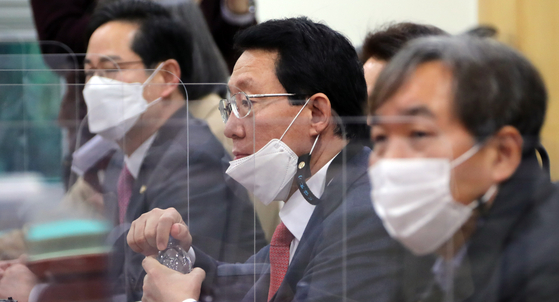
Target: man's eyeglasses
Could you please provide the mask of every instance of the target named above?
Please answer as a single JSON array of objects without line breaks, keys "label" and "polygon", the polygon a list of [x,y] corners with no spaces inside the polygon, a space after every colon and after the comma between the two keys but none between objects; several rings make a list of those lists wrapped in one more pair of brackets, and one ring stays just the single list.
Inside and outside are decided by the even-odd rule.
[{"label": "man's eyeglasses", "polygon": [[86,69],[85,71],[86,83],[92,76],[96,75],[100,77],[111,79],[115,79],[120,71],[122,71],[121,67],[130,64],[134,64],[143,63],[143,60],[138,60],[134,61],[127,61],[121,62],[107,61],[101,64],[101,68],[97,69]]},{"label": "man's eyeglasses", "polygon": [[252,105],[251,98],[277,97],[284,96],[295,96],[298,94],[290,93],[285,93],[263,94],[256,94],[248,95],[243,92],[238,92],[233,94],[226,99],[222,99],[219,104],[219,109],[224,123],[226,123],[232,111],[237,118],[241,119],[247,117],[251,113]]}]

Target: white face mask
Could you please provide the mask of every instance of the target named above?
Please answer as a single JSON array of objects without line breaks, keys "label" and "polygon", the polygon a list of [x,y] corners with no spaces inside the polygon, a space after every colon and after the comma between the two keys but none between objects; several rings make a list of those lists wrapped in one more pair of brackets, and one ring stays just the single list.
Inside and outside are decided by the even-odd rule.
[{"label": "white face mask", "polygon": [[[477,201],[464,205],[455,201],[452,196],[451,189],[451,169],[466,161],[480,149],[480,145],[476,145],[452,162],[448,159],[426,158],[381,159],[373,166],[369,168],[368,172],[371,185],[371,198],[376,212],[383,222],[386,229],[391,236],[399,241],[417,255],[425,255],[433,252],[451,238],[454,234],[469,218],[473,209],[478,205]],[[493,185],[480,200],[485,203],[495,192],[497,187]]]},{"label": "white face mask", "polygon": [[148,79],[143,83],[127,83],[116,80],[93,76],[86,84],[83,91],[84,99],[88,109],[88,120],[89,130],[93,133],[99,134],[106,139],[113,141],[121,140],[127,132],[133,127],[140,117],[148,108],[161,100],[160,97],[149,104],[143,97],[144,88],[162,67],[164,63],[161,63]]},{"label": "white face mask", "polygon": [[280,200],[285,201],[289,194],[297,166],[298,156],[281,140],[310,100],[308,99],[284,132],[280,139],[272,139],[263,147],[255,153],[246,157],[231,161],[226,173],[248,190],[263,203],[267,205],[276,200]]}]

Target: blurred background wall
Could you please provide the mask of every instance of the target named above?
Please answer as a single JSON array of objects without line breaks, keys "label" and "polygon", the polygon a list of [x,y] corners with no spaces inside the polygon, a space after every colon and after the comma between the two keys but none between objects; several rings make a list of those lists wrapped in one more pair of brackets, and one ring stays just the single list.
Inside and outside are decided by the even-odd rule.
[{"label": "blurred background wall", "polygon": [[315,21],[321,21],[344,34],[356,45],[360,44],[368,31],[387,22],[402,21],[408,21],[432,24],[452,33],[459,33],[477,25],[478,16],[477,7],[477,0],[350,0],[346,1],[332,0],[256,0],[257,9],[257,17],[259,21],[276,18],[291,17],[303,15],[309,17]]},{"label": "blurred background wall", "polygon": [[[347,1],[331,0],[255,0],[257,7],[257,17],[260,22],[269,19],[303,15],[308,16],[315,20],[324,22],[335,29],[343,33],[355,44],[361,43],[367,31],[387,22],[394,21],[404,21],[423,22],[433,24],[453,33],[457,33],[476,25],[478,20],[478,5],[477,0],[371,0],[351,0]],[[36,37],[29,4],[29,0],[0,0],[0,39],[4,40],[9,37],[14,37],[18,40],[32,40]]]},{"label": "blurred background wall", "polygon": [[479,23],[495,26],[499,32],[498,39],[518,49],[532,61],[543,75],[549,95],[549,102],[545,125],[542,134],[542,141],[550,156],[552,177],[555,181],[559,179],[559,68],[559,1],[555,0],[479,0]]},{"label": "blurred background wall", "polygon": [[56,121],[61,100],[65,87],[64,82],[45,65],[37,40],[29,0],[0,0],[0,84],[0,142],[0,177],[4,173],[37,172],[53,183],[60,183],[61,164],[64,146],[63,136],[61,130]]},{"label": "blurred background wall", "polygon": [[25,41],[31,41],[36,39],[36,37],[29,0],[0,0],[0,41],[10,40]]}]

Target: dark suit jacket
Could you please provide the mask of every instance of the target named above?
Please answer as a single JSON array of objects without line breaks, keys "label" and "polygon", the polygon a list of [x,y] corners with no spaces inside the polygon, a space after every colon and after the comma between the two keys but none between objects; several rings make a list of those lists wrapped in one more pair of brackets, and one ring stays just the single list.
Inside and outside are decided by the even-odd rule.
[{"label": "dark suit jacket", "polygon": [[[483,302],[503,301],[512,302],[535,301],[533,302],[559,301],[559,235],[559,187],[549,181],[549,176],[540,168],[535,154],[525,155],[520,166],[512,177],[501,185],[497,197],[488,212],[479,219],[477,229],[468,243],[467,254],[455,274],[454,283],[454,301]],[[422,294],[408,297],[407,301],[444,301],[442,291],[432,280]],[[430,272],[424,271],[416,276],[421,286],[425,285],[424,279],[428,276],[433,277]],[[415,289],[416,293],[422,292]]]},{"label": "dark suit jacket", "polygon": [[[386,233],[380,220],[374,213],[370,197],[370,186],[366,172],[370,148],[350,145],[337,156],[328,169],[325,190],[309,221],[283,281],[272,301],[342,301],[345,297],[347,301],[391,301],[396,297],[397,283],[396,276],[400,273],[401,267],[398,260],[402,256],[403,248],[393,240]],[[206,269],[207,275],[203,288],[201,300],[206,300],[209,296],[215,301],[267,301],[269,282],[269,245],[243,264],[226,264],[217,262],[196,249],[197,259],[195,265]]]},{"label": "dark suit jacket", "polygon": [[[244,261],[253,254],[255,248],[259,249],[265,245],[264,235],[249,199],[238,183],[226,184],[222,158],[228,157],[222,146],[213,135],[205,122],[189,116],[187,125],[187,108],[183,107],[176,112],[159,130],[143,161],[138,177],[133,186],[132,194],[126,214],[125,222],[130,223],[141,215],[155,208],[164,208],[174,207],[179,211],[188,225],[194,240],[211,255],[224,261]],[[118,276],[126,289],[139,295],[132,298],[138,301],[141,295],[144,272],[141,263],[143,255],[133,252],[126,243],[125,232],[115,244],[113,263],[115,270],[111,275]],[[116,156],[106,172],[105,183],[107,189],[104,195],[107,214],[118,225],[118,202],[116,187],[122,166],[122,154]]]}]

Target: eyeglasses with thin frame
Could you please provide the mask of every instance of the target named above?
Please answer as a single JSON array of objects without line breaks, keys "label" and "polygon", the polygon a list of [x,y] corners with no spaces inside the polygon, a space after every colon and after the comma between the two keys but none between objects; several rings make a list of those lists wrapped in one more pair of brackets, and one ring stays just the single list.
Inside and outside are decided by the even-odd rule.
[{"label": "eyeglasses with thin frame", "polygon": [[123,70],[121,67],[123,65],[143,63],[143,61],[141,60],[137,60],[135,61],[112,62],[110,63],[114,65],[109,67],[111,68],[88,69],[87,69],[83,72],[85,72],[86,82],[92,77],[96,75],[100,77],[111,79],[115,79],[118,73],[119,72]]},{"label": "eyeglasses with thin frame", "polygon": [[219,107],[220,112],[224,123],[226,123],[232,111],[236,117],[240,119],[247,117],[251,113],[252,107],[252,103],[249,99],[254,98],[277,97],[284,96],[295,96],[298,94],[290,93],[283,93],[261,94],[254,94],[248,95],[243,92],[238,92],[234,94],[225,99],[220,100]]}]

